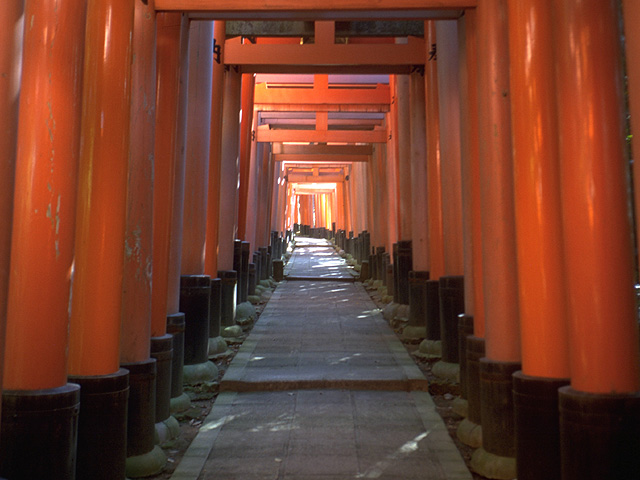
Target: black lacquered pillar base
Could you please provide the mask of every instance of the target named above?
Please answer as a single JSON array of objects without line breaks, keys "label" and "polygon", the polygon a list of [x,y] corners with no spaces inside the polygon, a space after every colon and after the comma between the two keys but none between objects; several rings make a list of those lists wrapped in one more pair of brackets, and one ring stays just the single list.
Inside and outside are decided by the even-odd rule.
[{"label": "black lacquered pillar base", "polygon": [[2,395],[2,414],[0,440],[0,475],[6,479],[23,480],[54,478],[64,480],[76,479],[76,450],[78,431],[78,418],[80,403],[80,387],[76,384],[70,383],[58,388],[29,391],[5,390]]},{"label": "black lacquered pillar base", "polygon": [[577,391],[568,386],[559,388],[561,462],[562,480],[588,480],[613,479],[628,480],[640,478],[640,393],[624,394],[594,394]]},{"label": "black lacquered pillar base", "polygon": [[519,480],[536,480],[542,478],[550,480],[561,480],[560,457],[560,441],[559,422],[558,389],[568,384],[569,379],[558,379],[535,377],[525,375],[520,371],[513,373],[513,386],[517,474]]}]

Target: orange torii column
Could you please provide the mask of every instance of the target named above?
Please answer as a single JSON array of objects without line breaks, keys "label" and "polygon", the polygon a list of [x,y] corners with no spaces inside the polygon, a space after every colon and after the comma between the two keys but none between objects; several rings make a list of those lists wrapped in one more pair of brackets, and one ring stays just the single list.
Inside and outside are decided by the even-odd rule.
[{"label": "orange torii column", "polygon": [[[14,177],[16,157],[21,64],[22,44],[24,26],[23,22],[24,0],[11,0],[6,2],[0,14],[0,72],[0,153],[0,177],[4,182],[0,191],[0,205],[2,209],[3,227],[0,239],[0,352],[4,352],[6,327],[6,316],[9,275],[14,185]],[[0,394],[2,391],[3,359],[4,355],[0,355]]]},{"label": "orange torii column", "polygon": [[410,75],[411,155],[411,192],[413,208],[411,212],[412,246],[412,265],[411,270],[408,274],[408,285],[409,321],[403,332],[403,336],[411,338],[426,338],[427,321],[426,316],[426,295],[430,264],[428,242],[428,193],[426,127],[426,108],[424,72],[414,72]]},{"label": "orange torii column", "polygon": [[[173,352],[171,374],[171,411],[180,411],[189,405],[187,396],[182,389],[184,338],[184,314],[178,311],[176,281],[169,281],[173,275],[178,276],[180,272],[173,266],[176,256],[180,257],[182,214],[175,206],[176,186],[183,183],[183,167],[178,154],[183,143],[180,136],[179,122],[185,118],[180,114],[181,78],[184,67],[181,63],[187,58],[184,45],[188,40],[188,20],[179,13],[158,13],[157,18],[157,61],[156,126],[154,150],[153,246],[152,333],[152,337],[163,337],[167,332],[173,336]],[[169,435],[174,436],[177,432],[175,423],[169,420]],[[176,230],[176,215],[180,220]]]},{"label": "orange torii column", "polygon": [[[640,3],[632,0],[623,0],[623,7],[625,30],[624,28],[625,42],[626,67],[629,101],[631,132],[633,133],[632,140],[633,151],[637,152],[640,151],[640,120],[640,33],[630,25],[637,25],[640,20]],[[634,187],[634,200],[635,212],[640,212],[640,188]],[[640,185],[640,168],[633,168],[633,185]],[[640,256],[636,259],[640,262]]]},{"label": "orange torii column", "polygon": [[222,136],[221,153],[220,187],[219,191],[220,201],[220,208],[218,238],[218,275],[221,279],[221,327],[231,327],[235,325],[238,273],[233,269],[234,243],[237,233],[238,191],[239,171],[239,136],[240,132],[239,115],[241,103],[241,75],[232,67],[225,72],[224,93],[221,136]]},{"label": "orange torii column", "polygon": [[397,75],[389,75],[389,81],[390,91],[392,96],[387,117],[387,129],[388,133],[387,146],[387,174],[389,182],[393,182],[393,186],[388,193],[394,196],[389,205],[394,205],[394,210],[395,220],[393,229],[395,234],[392,239],[391,246],[398,241],[401,228],[399,172],[399,158],[398,131],[398,104],[396,91]]},{"label": "orange torii column", "polygon": [[213,47],[211,111],[209,163],[208,176],[206,228],[206,234],[204,254],[204,272],[211,277],[211,292],[209,332],[209,355],[222,354],[227,351],[226,341],[220,336],[221,318],[221,288],[222,280],[218,277],[218,240],[220,209],[220,203],[222,128],[223,94],[224,90],[224,72],[223,51],[226,34],[226,23],[222,21],[213,21]]},{"label": "orange torii column", "polygon": [[436,32],[435,21],[427,21],[424,25],[425,36],[428,48],[427,58],[425,64],[425,79],[427,171],[427,209],[428,231],[429,265],[429,279],[426,283],[426,291],[424,296],[426,323],[426,340],[421,344],[420,351],[428,355],[441,356],[440,308],[439,303],[439,278],[444,275],[444,247],[442,229],[442,196],[441,173],[439,103],[438,94],[438,78]]},{"label": "orange torii column", "polygon": [[153,1],[145,4],[136,1],[134,19],[130,134],[132,139],[127,194],[127,219],[125,237],[125,248],[120,349],[120,365],[130,371],[130,389],[127,418],[127,456],[126,473],[129,478],[136,478],[159,473],[166,463],[166,456],[160,447],[155,444],[156,405],[164,401],[168,411],[169,396],[156,401],[157,366],[161,368],[165,378],[170,367],[171,336],[163,342],[153,341],[155,355],[151,356],[151,307],[153,172],[154,131],[155,125],[155,43],[156,17]]},{"label": "orange torii column", "polygon": [[483,278],[485,301],[486,335],[486,356],[480,360],[480,380],[483,447],[474,452],[471,465],[480,475],[497,469],[507,478],[515,477],[515,455],[512,388],[511,374],[520,369],[519,320],[513,196],[513,167],[511,154],[510,106],[508,55],[508,33],[506,13],[507,6],[505,0],[481,0],[477,7],[479,129],[483,262]]},{"label": "orange torii column", "polygon": [[126,215],[126,194],[130,148],[130,82],[134,9],[134,0],[97,0],[88,2],[85,44],[82,114],[74,272],[71,307],[69,358],[69,380],[81,385],[81,410],[79,415],[77,473],[78,478],[123,478],[125,474],[127,407],[129,372],[119,366],[121,316]]},{"label": "orange torii column", "polygon": [[242,74],[241,85],[241,115],[240,134],[239,167],[238,218],[238,233],[236,237],[246,241],[248,199],[251,167],[251,152],[253,141],[251,136],[255,135],[253,128],[253,116],[254,112],[253,103],[255,87],[255,74]]},{"label": "orange torii column", "polygon": [[[7,72],[7,77],[1,76],[3,110],[1,141],[6,150],[2,150],[2,169],[13,171],[15,161],[15,200],[9,199],[2,212],[14,205],[13,212],[7,212],[7,219],[15,218],[13,228],[5,225],[11,236],[11,265],[8,295],[6,299],[7,332],[4,359],[2,425],[0,449],[0,475],[7,478],[74,478],[78,418],[79,386],[67,382],[68,311],[75,227],[76,185],[80,131],[81,102],[69,102],[69,98],[81,98],[85,9],[83,1],[52,2],[29,1],[24,8],[16,2],[8,2],[0,16],[7,29],[0,33],[3,38],[10,32],[13,38],[2,44],[2,73]],[[3,50],[8,47],[23,49],[22,80],[19,89],[19,57]],[[22,13],[31,21],[24,33],[24,45],[18,42]],[[19,121],[16,129],[17,103],[20,88]],[[3,182],[14,181],[12,174]],[[9,68],[8,61],[16,62]]]},{"label": "orange torii column", "polygon": [[555,51],[557,55],[556,86],[559,116],[561,197],[564,225],[564,250],[567,280],[571,385],[560,388],[560,434],[562,479],[635,478],[640,469],[640,360],[630,221],[628,171],[624,140],[624,89],[617,1],[567,1],[553,5]]},{"label": "orange torii column", "polygon": [[215,364],[208,359],[209,349],[209,340],[211,288],[211,277],[204,274],[204,256],[206,232],[208,166],[209,162],[213,55],[210,53],[213,40],[213,23],[208,21],[193,21],[189,27],[189,62],[186,149],[182,227],[183,238],[181,255],[180,286],[180,310],[185,316],[184,357],[183,384],[195,384],[218,379],[218,370]]},{"label": "orange torii column", "polygon": [[479,359],[484,357],[484,302],[482,284],[482,249],[478,128],[477,64],[476,35],[477,24],[475,10],[468,10],[458,22],[459,44],[461,127],[462,214],[463,212],[465,312],[464,321],[473,321],[473,329],[470,334],[465,327],[461,334],[466,334],[466,368],[461,366],[461,393],[466,392],[467,403],[466,417],[460,424],[456,433],[459,440],[468,445],[476,448],[482,445],[480,385]]},{"label": "orange torii column", "polygon": [[395,75],[395,100],[397,104],[397,127],[396,134],[398,146],[398,180],[399,202],[399,240],[409,241],[412,237],[411,224],[412,199],[411,194],[411,141],[410,134],[411,130],[410,115],[410,79],[409,75]]},{"label": "orange torii column", "polygon": [[[258,193],[259,187],[259,158],[261,158],[264,143],[253,141],[253,137],[250,138],[249,159],[249,177],[247,197],[246,216],[245,239],[254,249],[257,245],[256,238],[256,233],[258,226],[258,207],[260,200]],[[257,131],[258,121],[258,112],[253,111],[252,116],[252,123],[251,132]],[[287,192],[290,190],[288,185]]]},{"label": "orange torii column", "polygon": [[560,186],[560,170],[558,150],[558,125],[555,105],[554,56],[555,44],[553,40],[551,5],[532,0],[516,2],[509,7],[509,34],[512,125],[519,298],[522,354],[522,371],[514,373],[513,382],[514,394],[517,471],[519,480],[560,479],[560,441],[558,415],[558,388],[568,383],[570,374],[566,315],[566,303]]},{"label": "orange torii column", "polygon": [[434,374],[455,380],[459,375],[460,366],[458,315],[464,313],[464,277],[461,176],[460,125],[460,102],[457,21],[450,20],[436,23],[437,45],[439,116],[442,210],[442,235],[444,246],[444,275],[439,278],[440,328],[442,344],[442,362],[434,366]]}]

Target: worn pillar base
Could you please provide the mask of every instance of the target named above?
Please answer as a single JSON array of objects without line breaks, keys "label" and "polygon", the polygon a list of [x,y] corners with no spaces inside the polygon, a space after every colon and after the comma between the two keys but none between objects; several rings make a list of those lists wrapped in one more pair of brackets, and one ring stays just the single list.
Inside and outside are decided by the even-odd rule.
[{"label": "worn pillar base", "polygon": [[474,334],[474,320],[472,315],[462,314],[458,316],[458,346],[460,369],[460,397],[465,400],[468,398],[468,381],[467,366],[468,362],[467,357],[467,337]]},{"label": "worn pillar base", "polygon": [[432,373],[437,377],[443,380],[459,383],[460,367],[458,363],[452,363],[442,360],[435,363],[432,368]]},{"label": "worn pillar base", "polygon": [[58,388],[30,391],[7,390],[2,393],[2,415],[0,445],[0,475],[7,479],[24,480],[52,478],[67,480],[75,478],[79,404],[80,400],[80,386],[71,383]]},{"label": "worn pillar base", "polygon": [[425,339],[420,343],[418,352],[413,354],[422,358],[441,358],[441,340],[433,340]]},{"label": "worn pillar base", "polygon": [[206,382],[210,382],[218,379],[218,368],[214,363],[210,361],[184,366],[184,372],[183,381],[185,385],[197,385]]},{"label": "worn pillar base", "polygon": [[157,474],[167,462],[163,452],[155,446],[155,401],[156,379],[156,360],[151,358],[142,362],[123,364],[122,367],[130,371],[129,382],[130,392],[128,401],[127,424],[127,452],[126,473],[129,478],[136,478]]},{"label": "worn pillar base", "polygon": [[163,421],[155,423],[155,433],[154,442],[158,445],[162,445],[169,441],[176,439],[180,436],[180,428],[179,423],[175,417],[170,416]]},{"label": "worn pillar base", "polygon": [[183,378],[184,356],[184,343],[185,315],[182,313],[167,315],[167,332],[173,336],[172,344],[173,352],[171,370],[171,398],[179,397],[183,392]]},{"label": "worn pillar base", "polygon": [[441,341],[440,320],[440,310],[439,287],[439,280],[426,280],[426,296],[425,301],[427,329],[427,339],[434,341]]},{"label": "worn pillar base", "polygon": [[516,455],[519,480],[535,480],[541,478],[552,480],[560,480],[561,476],[560,461],[560,443],[559,422],[558,389],[568,384],[569,379],[558,379],[535,377],[525,375],[520,371],[513,373],[513,384]]},{"label": "worn pillar base", "polygon": [[485,356],[485,342],[484,338],[472,336],[467,336],[467,383],[468,417],[469,421],[479,425],[481,424],[481,401],[480,378],[480,359]]},{"label": "worn pillar base", "polygon": [[403,337],[409,339],[422,339],[426,337],[426,326],[416,326],[408,325],[403,328],[402,335]]},{"label": "worn pillar base", "polygon": [[176,397],[172,397],[170,402],[170,406],[172,415],[174,415],[185,411],[191,408],[191,400],[189,396],[184,392],[182,394]]},{"label": "worn pillar base", "polygon": [[370,274],[369,261],[367,260],[363,260],[361,264],[359,280],[363,282],[369,279],[370,278]]},{"label": "worn pillar base", "polygon": [[69,380],[80,385],[80,410],[78,434],[77,462],[76,479],[109,480],[125,478],[127,447],[127,410],[129,391],[129,372],[124,369],[120,369],[111,375],[87,376],[70,376]]},{"label": "worn pillar base", "polygon": [[282,260],[281,259],[277,259],[272,261],[273,275],[274,280],[277,282],[281,282],[284,278],[284,264]]},{"label": "worn pillar base", "polygon": [[451,363],[459,363],[459,358],[458,319],[458,315],[464,312],[464,276],[444,276],[439,279],[440,330],[442,345],[442,357],[444,361]]},{"label": "worn pillar base", "polygon": [[209,358],[217,358],[229,354],[228,346],[226,342],[222,336],[220,336],[213,338],[209,338],[209,348],[208,352]]},{"label": "worn pillar base", "polygon": [[156,360],[156,374],[155,407],[155,423],[161,422],[170,416],[171,380],[171,374],[173,350],[173,339],[172,335],[168,334],[163,336],[151,338],[150,356]]},{"label": "worn pillar base", "polygon": [[221,326],[222,328],[233,325],[234,326],[237,300],[237,272],[233,270],[227,270],[225,271],[219,271],[218,276],[221,280]]},{"label": "worn pillar base", "polygon": [[249,302],[243,302],[238,305],[236,311],[236,316],[235,321],[237,325],[241,326],[243,330],[248,330],[252,326],[255,321],[256,315],[256,310],[254,306]]},{"label": "worn pillar base", "polygon": [[567,385],[559,389],[561,461],[562,480],[571,480],[622,479],[626,480],[637,479],[640,473],[640,392],[625,394],[595,394],[576,391]]},{"label": "worn pillar base", "polygon": [[[500,461],[494,459],[487,462],[490,468],[487,474],[491,472],[494,464],[505,464],[505,476],[509,469],[510,462],[501,458],[508,457],[513,458],[513,477],[503,476],[492,478],[515,478],[515,458],[516,452],[515,445],[514,422],[513,383],[512,377],[513,373],[521,369],[520,362],[508,362],[496,361],[486,358],[480,359],[480,376],[481,414],[483,429],[483,447],[488,454],[500,457]],[[479,458],[492,458],[483,456]],[[484,475],[483,471],[478,472]]]},{"label": "worn pillar base", "polygon": [[464,444],[473,448],[480,448],[482,445],[482,426],[473,422],[467,418],[464,418],[460,423],[457,429],[456,434],[457,438]]},{"label": "worn pillar base", "polygon": [[452,411],[461,417],[467,417],[468,413],[468,402],[466,398],[456,397],[452,403]]},{"label": "worn pillar base", "polygon": [[208,357],[208,342],[210,327],[210,310],[211,278],[206,275],[181,275],[180,280],[180,300],[179,309],[185,316],[184,351],[184,363],[191,365],[206,362]]},{"label": "worn pillar base", "polygon": [[511,480],[516,478],[516,460],[512,457],[504,457],[490,453],[485,450],[481,447],[472,453],[471,464],[472,470],[486,478],[502,480]]},{"label": "worn pillar base", "polygon": [[154,475],[160,473],[166,464],[167,458],[163,450],[157,444],[150,451],[141,455],[127,457],[126,462],[126,472],[127,478],[142,478]]}]

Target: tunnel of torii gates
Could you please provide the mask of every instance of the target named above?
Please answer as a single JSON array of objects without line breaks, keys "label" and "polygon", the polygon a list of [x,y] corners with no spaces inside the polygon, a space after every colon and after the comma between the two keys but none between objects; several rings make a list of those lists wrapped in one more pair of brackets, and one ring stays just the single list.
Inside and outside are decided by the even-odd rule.
[{"label": "tunnel of torii gates", "polygon": [[489,466],[497,462],[520,479],[635,479],[640,471],[640,369],[632,205],[639,205],[640,188],[631,189],[629,151],[640,114],[640,31],[622,28],[640,21],[640,2],[607,0],[437,0],[280,0],[6,0],[0,13],[0,183],[0,295],[3,375],[0,475],[8,479],[65,478],[113,479],[148,475],[163,467],[164,454],[157,444],[176,436],[175,413],[185,406],[182,384],[216,377],[208,355],[227,348],[222,334],[237,326],[236,314],[260,281],[282,274],[282,257],[294,233],[331,238],[370,285],[385,289],[398,309],[409,304],[406,336],[414,335],[442,358],[433,371],[461,380],[460,408],[467,415],[456,435],[475,448],[473,467],[490,477]]}]

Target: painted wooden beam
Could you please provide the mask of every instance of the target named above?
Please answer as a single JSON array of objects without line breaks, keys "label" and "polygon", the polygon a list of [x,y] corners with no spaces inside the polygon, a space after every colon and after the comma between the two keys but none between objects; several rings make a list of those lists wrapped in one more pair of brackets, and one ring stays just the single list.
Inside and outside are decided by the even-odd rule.
[{"label": "painted wooden beam", "polygon": [[265,126],[259,126],[257,134],[257,142],[299,142],[322,143],[386,143],[387,139],[386,131],[382,130],[365,131],[343,130],[272,130]]},{"label": "painted wooden beam", "polygon": [[308,84],[303,85],[287,84],[275,84],[261,83],[256,85],[254,99],[254,103],[263,107],[267,105],[281,104],[298,105],[317,105],[340,104],[340,106],[355,105],[388,105],[391,99],[389,86],[385,84],[370,85],[358,87],[333,85],[329,87],[321,87]]},{"label": "painted wooden beam", "polygon": [[378,44],[338,44],[326,43],[302,44],[263,44],[241,43],[233,39],[225,41],[225,64],[237,66],[242,73],[344,73],[365,71],[371,73],[409,73],[414,65],[424,65],[425,49],[423,38],[409,37],[407,43],[403,44],[382,43]]},{"label": "painted wooden beam", "polygon": [[289,162],[307,162],[330,163],[340,163],[363,162],[367,162],[371,159],[369,155],[342,155],[338,154],[330,155],[304,154],[274,154],[273,157],[276,162],[288,161]]},{"label": "painted wooden beam", "polygon": [[291,0],[268,1],[264,0],[248,0],[241,2],[234,0],[156,0],[156,10],[163,10],[205,12],[216,13],[218,18],[225,16],[232,18],[243,18],[250,14],[255,18],[339,18],[345,14],[358,18],[371,18],[371,13],[384,12],[395,12],[393,16],[386,18],[411,18],[411,12],[423,14],[430,12],[436,14],[443,10],[457,10],[476,7],[478,0],[382,0],[375,2],[368,0],[318,0],[306,2]]},{"label": "painted wooden beam", "polygon": [[371,155],[373,152],[373,147],[370,145],[295,145],[279,143],[278,142],[273,144],[272,149],[272,153],[277,154],[315,155],[357,155],[361,156],[366,155]]}]

